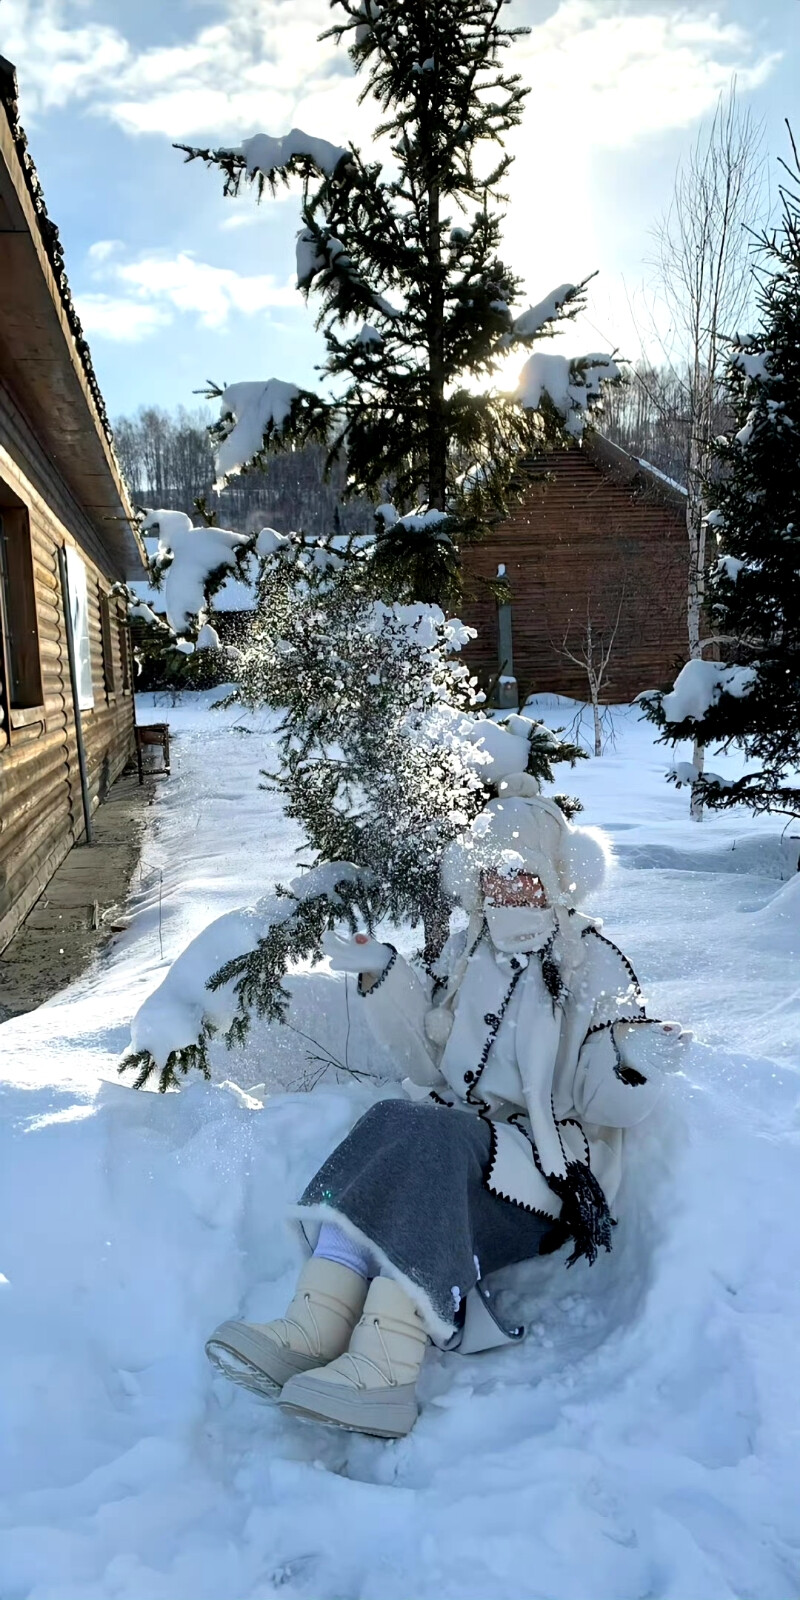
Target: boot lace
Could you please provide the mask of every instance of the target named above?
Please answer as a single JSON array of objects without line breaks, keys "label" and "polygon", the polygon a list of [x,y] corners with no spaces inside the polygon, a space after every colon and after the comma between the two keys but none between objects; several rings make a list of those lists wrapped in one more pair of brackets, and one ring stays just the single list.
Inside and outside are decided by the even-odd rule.
[{"label": "boot lace", "polygon": [[[365,1354],[348,1350],[337,1361],[336,1365],[340,1368],[345,1361],[351,1364],[352,1374],[343,1371],[343,1376],[357,1388],[366,1387],[360,1368],[361,1363],[372,1370],[383,1382],[387,1381],[385,1372],[378,1363]],[[388,1372],[388,1387],[396,1387],[398,1382],[378,1317],[372,1317],[370,1320],[379,1340]],[[362,1323],[367,1319],[362,1319]]]},{"label": "boot lace", "polygon": [[316,1349],[312,1348],[311,1341],[307,1330],[302,1323],[294,1318],[288,1316],[275,1320],[270,1326],[275,1329],[279,1341],[286,1347],[291,1349],[291,1339],[288,1329],[294,1329],[301,1336],[305,1343],[309,1355],[316,1358],[321,1357],[322,1353],[322,1344],[318,1324],[314,1314],[310,1293],[306,1292],[303,1296],[306,1314],[313,1327]]}]

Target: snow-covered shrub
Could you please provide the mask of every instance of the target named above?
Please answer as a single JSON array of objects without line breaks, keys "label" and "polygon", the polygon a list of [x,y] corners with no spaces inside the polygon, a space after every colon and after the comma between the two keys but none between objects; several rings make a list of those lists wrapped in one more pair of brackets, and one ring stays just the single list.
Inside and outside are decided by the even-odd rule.
[{"label": "snow-covered shrub", "polygon": [[127,1061],[144,1084],[157,1069],[162,1090],[192,1067],[208,1073],[207,1043],[217,1030],[232,1044],[244,1039],[252,1011],[275,1018],[284,1016],[289,996],[282,983],[289,964],[319,957],[323,932],[337,923],[372,928],[384,918],[421,927],[424,959],[433,961],[447,932],[449,906],[441,892],[438,869],[443,849],[485,804],[489,783],[507,771],[527,770],[542,779],[552,779],[552,763],[583,754],[526,717],[511,717],[507,729],[482,714],[476,683],[459,654],[474,632],[433,605],[383,602],[375,593],[375,542],[309,541],[297,536],[278,540],[266,529],[257,611],[237,663],[237,701],[249,707],[271,706],[281,709],[275,768],[263,777],[282,793],[286,815],[300,823],[306,841],[301,858],[310,870],[266,902],[203,931],[140,1011],[133,1028],[133,1052]]}]

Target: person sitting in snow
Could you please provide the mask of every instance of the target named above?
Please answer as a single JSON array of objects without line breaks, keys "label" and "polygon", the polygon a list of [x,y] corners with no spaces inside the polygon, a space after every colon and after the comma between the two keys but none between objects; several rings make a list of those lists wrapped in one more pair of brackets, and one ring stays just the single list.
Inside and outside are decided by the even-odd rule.
[{"label": "person sitting in snow", "polygon": [[501,1327],[484,1283],[496,1270],[569,1245],[567,1265],[612,1247],[613,1202],[620,1185],[624,1130],[648,1116],[659,1094],[663,1072],[677,1066],[687,1036],[678,1024],[647,1019],[638,981],[629,961],[575,905],[601,884],[609,851],[597,831],[573,826],[528,774],[511,774],[468,831],[448,847],[440,867],[444,891],[468,913],[468,926],[449,938],[432,977],[406,962],[393,947],[358,933],[352,941],[329,935],[326,946],[334,969],[359,973],[358,987],[375,1032],[407,1074],[405,1098],[384,1098],[365,1114],[312,1179],[292,1214],[319,1235],[285,1316],[262,1326],[227,1321],[209,1338],[207,1353],[230,1378],[278,1400],[287,1412],[386,1438],[407,1435],[418,1417],[416,1383],[429,1341],[470,1352],[519,1338],[525,1330]]}]

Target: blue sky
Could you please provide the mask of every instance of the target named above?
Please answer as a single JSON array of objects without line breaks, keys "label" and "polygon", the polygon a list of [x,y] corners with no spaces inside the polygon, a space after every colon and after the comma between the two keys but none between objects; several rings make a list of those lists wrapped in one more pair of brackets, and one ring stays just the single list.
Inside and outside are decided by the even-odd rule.
[{"label": "blue sky", "polygon": [[[50,210],[64,241],[69,275],[111,415],[148,403],[192,406],[206,377],[222,382],[274,376],[309,383],[321,350],[311,314],[293,287],[297,195],[256,206],[253,197],[223,200],[219,174],[183,164],[171,141],[235,143],[255,131],[282,133],[294,124],[338,142],[370,140],[371,112],[358,106],[346,55],[315,39],[329,19],[323,0],[144,0],[0,0],[0,51],[18,65],[23,116]],[[800,0],[718,0],[714,5],[647,0],[512,0],[507,20],[528,23],[533,33],[517,47],[517,65],[533,88],[516,144],[505,252],[536,302],[554,285],[598,270],[585,318],[564,336],[564,352],[617,347],[634,358],[649,317],[650,230],[668,202],[676,165],[735,73],[741,98],[763,122],[774,185],[777,159],[786,149],[785,116],[800,133]]]}]

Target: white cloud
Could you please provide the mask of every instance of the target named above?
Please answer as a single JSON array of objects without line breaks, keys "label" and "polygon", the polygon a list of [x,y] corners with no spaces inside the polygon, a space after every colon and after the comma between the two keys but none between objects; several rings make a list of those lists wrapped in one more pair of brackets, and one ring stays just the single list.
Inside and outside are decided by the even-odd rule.
[{"label": "white cloud", "polygon": [[75,302],[85,333],[91,338],[102,338],[119,343],[136,343],[148,337],[171,320],[169,313],[160,306],[102,293],[88,293],[75,295]]},{"label": "white cloud", "polygon": [[562,0],[555,13],[518,44],[519,69],[535,86],[528,103],[525,126],[529,137],[533,123],[553,136],[556,155],[591,147],[622,148],[647,134],[685,127],[709,110],[735,74],[744,93],[764,83],[779,57],[758,51],[751,35],[741,25],[723,22],[718,12],[697,6],[691,9],[653,0],[634,11],[624,0]]},{"label": "white cloud", "polygon": [[132,56],[130,46],[118,30],[105,24],[85,21],[85,5],[76,0],[2,0],[2,52],[18,66],[25,119],[32,121],[39,113],[91,96],[114,81],[130,63]]},{"label": "white cloud", "polygon": [[232,269],[214,266],[198,260],[188,252],[181,252],[171,259],[155,255],[145,256],[134,262],[116,267],[115,274],[119,282],[130,286],[134,293],[147,300],[168,304],[178,311],[196,313],[203,326],[214,328],[223,326],[233,310],[249,315],[274,307],[298,306],[302,303],[294,284],[278,284],[271,274],[241,275]]},{"label": "white cloud", "polygon": [[516,160],[508,178],[509,209],[504,229],[504,252],[525,280],[530,299],[537,302],[555,283],[574,280],[602,267],[602,276],[590,291],[589,318],[581,318],[560,337],[558,348],[568,351],[600,347],[595,320],[611,334],[602,343],[624,340],[636,356],[633,321],[618,286],[618,273],[646,253],[647,230],[668,198],[668,193],[626,193],[637,165],[644,170],[648,145],[689,128],[710,112],[735,74],[742,96],[765,82],[778,59],[760,50],[747,30],[708,8],[679,6],[664,0],[643,0],[635,7],[626,0],[562,0],[554,13],[518,45],[521,72],[534,85],[523,124],[509,143]]},{"label": "white cloud", "polygon": [[[375,118],[370,107],[358,108],[345,51],[316,36],[328,20],[324,0],[217,0],[217,18],[181,44],[134,50],[119,30],[105,23],[87,22],[87,0],[3,0],[4,49],[20,66],[25,114],[78,99],[133,133],[157,133],[177,139],[237,139],[257,129],[279,132],[301,117],[333,139],[368,138]],[[744,91],[764,81],[776,58],[758,50],[753,35],[701,0],[693,6],[676,5],[674,0],[561,0],[552,14],[516,45],[515,64],[535,85],[524,117],[527,139],[546,133],[556,152],[589,143],[620,148],[646,133],[687,125],[707,108],[735,72]],[[532,0],[515,0],[514,10],[524,16]]]},{"label": "white cloud", "polygon": [[[514,64],[533,86],[522,125],[510,143],[517,159],[509,177],[510,205],[503,250],[536,301],[555,284],[604,267],[596,303],[607,300],[613,278],[645,251],[645,230],[667,198],[665,192],[629,195],[625,189],[648,147],[663,153],[665,137],[697,125],[735,74],[743,95],[765,83],[778,58],[762,47],[757,29],[727,19],[725,0],[559,0],[543,22],[541,0],[513,0],[508,21],[531,21],[532,33],[516,44]],[[279,134],[295,123],[342,143],[353,137],[373,153],[374,110],[359,106],[345,52],[316,37],[329,18],[325,0],[215,0],[198,8],[194,34],[182,44],[136,50],[110,23],[89,21],[93,0],[1,0],[5,51],[19,61],[24,113],[73,100],[135,135],[155,134],[189,142],[234,142],[259,129]],[[169,258],[154,252],[128,262],[110,250],[90,263],[115,269],[99,286],[92,314],[112,338],[116,306],[132,306],[122,337],[144,337],[164,320],[184,313],[210,328],[222,327],[231,314],[298,304],[293,292],[266,274],[248,277],[203,263],[187,251]],[[259,210],[244,203],[230,210],[221,225],[227,232],[258,222]],[[619,303],[611,318],[620,327]],[[576,349],[583,329],[574,329]]]},{"label": "white cloud", "polygon": [[98,240],[90,246],[87,255],[90,262],[94,264],[100,264],[105,262],[117,251],[122,248],[122,240]]},{"label": "white cloud", "polygon": [[144,254],[132,261],[120,261],[117,241],[97,241],[86,254],[92,279],[108,286],[105,290],[76,296],[79,312],[88,332],[101,337],[127,342],[144,339],[180,315],[191,315],[200,326],[215,330],[225,326],[234,312],[249,316],[278,307],[298,307],[302,304],[294,284],[279,284],[271,274],[247,275],[198,260],[191,252],[182,251],[173,257],[158,253]]}]

